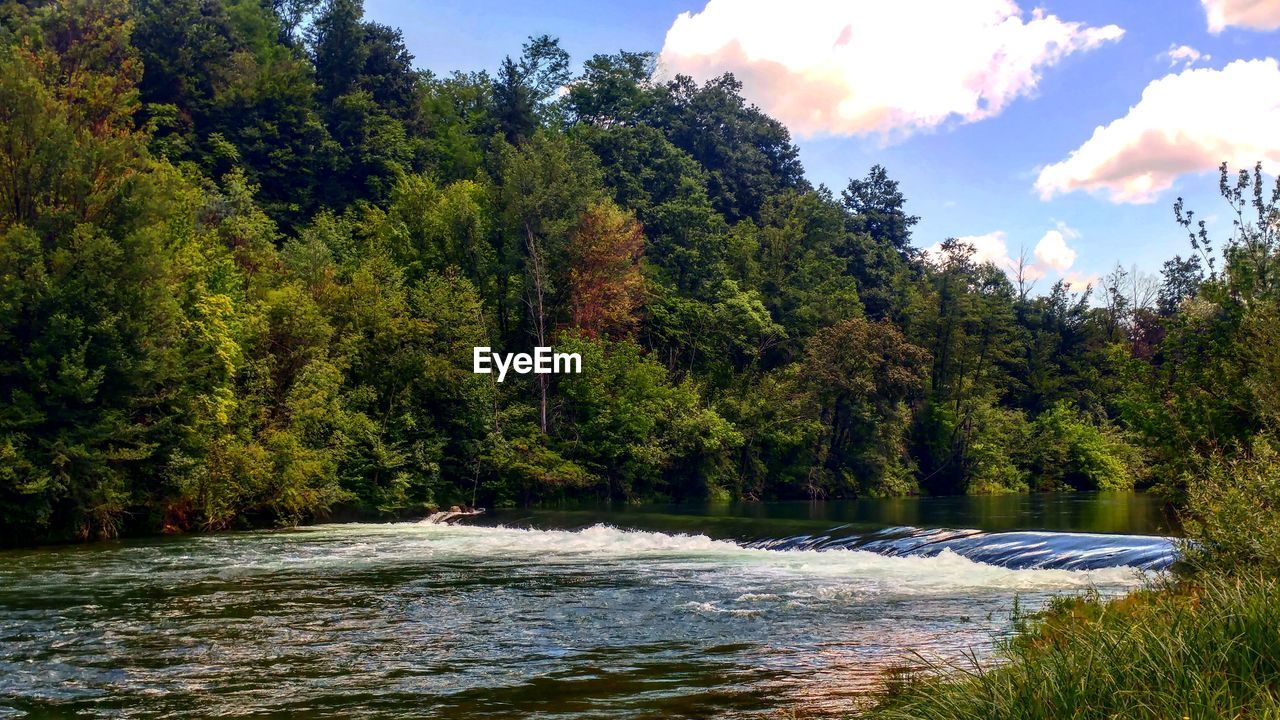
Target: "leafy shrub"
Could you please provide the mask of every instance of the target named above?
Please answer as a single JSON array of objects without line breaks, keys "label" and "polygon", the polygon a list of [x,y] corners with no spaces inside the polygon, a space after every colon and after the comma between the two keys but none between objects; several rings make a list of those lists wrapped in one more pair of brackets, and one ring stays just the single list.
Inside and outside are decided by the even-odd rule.
[{"label": "leafy shrub", "polygon": [[1280,455],[1267,441],[1257,441],[1252,453],[1232,457],[1214,456],[1202,463],[1200,471],[1186,482],[1189,495],[1183,524],[1189,540],[1184,550],[1188,562],[1199,569],[1229,572],[1264,572],[1274,576],[1280,569]]},{"label": "leafy shrub", "polygon": [[967,449],[968,478],[967,489],[968,494],[990,494],[1016,492],[1025,492],[1028,488],[1028,472],[1016,462],[1024,454],[1028,433],[1028,424],[1024,415],[1019,411],[1003,409],[991,406],[982,406],[975,414],[974,423],[976,432]]},{"label": "leafy shrub", "polygon": [[1065,404],[1059,404],[1036,418],[1032,425],[1028,450],[1030,469],[1042,489],[1109,490],[1132,490],[1141,461],[1140,452],[1124,438],[1120,431],[1109,425],[1093,423]]}]

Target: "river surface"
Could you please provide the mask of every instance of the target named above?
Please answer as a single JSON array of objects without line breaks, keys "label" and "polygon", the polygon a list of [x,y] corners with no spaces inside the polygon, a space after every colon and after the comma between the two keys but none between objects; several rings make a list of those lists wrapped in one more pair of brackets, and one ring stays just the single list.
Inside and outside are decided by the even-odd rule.
[{"label": "river surface", "polygon": [[1171,531],[1156,501],[1144,496],[1101,494],[1002,499],[938,499],[841,504],[791,504],[502,512],[464,526],[423,523],[322,525],[282,531],[236,533],[0,552],[0,717],[246,717],[607,718],[844,716],[866,702],[868,691],[893,670],[984,655],[1008,629],[1015,604],[1032,610],[1057,593],[1123,592],[1141,581],[1140,567],[1158,570],[1172,558]]}]

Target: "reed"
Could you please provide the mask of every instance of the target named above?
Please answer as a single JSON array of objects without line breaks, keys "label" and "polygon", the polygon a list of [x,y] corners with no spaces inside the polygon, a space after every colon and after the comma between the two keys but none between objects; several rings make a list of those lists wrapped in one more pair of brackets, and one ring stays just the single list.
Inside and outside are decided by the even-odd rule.
[{"label": "reed", "polygon": [[1259,574],[1233,577],[1215,575],[1165,583],[1118,599],[1104,600],[1095,596],[1059,599],[1045,611],[1020,622],[1017,634],[1002,647],[1000,662],[979,666],[975,663],[894,680],[872,717],[885,719],[1008,720],[1118,719],[1132,720],[1280,718],[1280,581]]}]

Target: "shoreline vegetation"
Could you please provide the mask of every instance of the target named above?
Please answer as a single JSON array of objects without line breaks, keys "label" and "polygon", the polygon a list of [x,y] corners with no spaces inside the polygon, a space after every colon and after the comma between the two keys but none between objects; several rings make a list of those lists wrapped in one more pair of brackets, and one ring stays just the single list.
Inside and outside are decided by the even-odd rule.
[{"label": "shoreline vegetation", "polygon": [[1166,582],[1112,601],[1086,597],[1060,598],[1048,609],[1025,621],[1002,649],[999,663],[942,668],[942,673],[894,678],[869,717],[885,720],[1056,720],[1060,718],[1158,720],[1173,718],[1271,718],[1280,713],[1280,697],[1276,685],[1280,667],[1280,584],[1273,578],[1252,574],[1229,578],[1217,576]]},{"label": "shoreline vegetation", "polygon": [[[564,501],[774,500],[1153,488],[1180,503],[1201,458],[1252,453],[1276,407],[1272,197],[1259,173],[1225,176],[1222,192],[1241,223],[1231,238],[1212,238],[1179,203],[1174,218],[1191,232],[1192,255],[1169,260],[1159,278],[1118,268],[1096,288],[1036,287],[1029,276],[975,261],[972,247],[952,239],[922,253],[907,198],[879,165],[835,191],[808,181],[786,128],[745,101],[731,74],[706,82],[655,78],[652,54],[623,52],[589,58],[578,75],[555,38],[533,37],[495,72],[436,74],[416,69],[399,30],[365,19],[360,0],[76,0],[66,3],[0,3],[0,274],[0,545],[292,524],[338,515],[394,516],[465,503],[493,507]],[[475,347],[506,355],[546,346],[581,358],[582,373],[497,376],[473,373]]]},{"label": "shoreline vegetation", "polygon": [[[1035,286],[1027,267],[1012,272],[975,260],[973,248],[952,238],[925,254],[907,201],[886,168],[874,166],[837,191],[808,181],[786,127],[745,101],[737,79],[654,78],[654,55],[624,51],[588,58],[578,74],[556,38],[535,36],[493,72],[438,74],[416,69],[399,30],[364,18],[361,0],[3,0],[0,4],[0,546],[292,524],[348,513],[394,516],[454,505],[505,506],[564,500],[753,500],[1154,488],[1181,509],[1193,550],[1170,586],[1114,602],[1064,601],[1022,630],[1003,665],[959,681],[927,679],[901,686],[884,711],[894,717],[1275,717],[1275,572],[1280,554],[1277,430],[1280,425],[1280,191],[1260,171],[1222,167],[1220,189],[1234,228],[1219,238],[1180,199],[1172,209],[1191,246],[1154,276],[1118,267],[1095,287]],[[546,346],[582,357],[582,374],[494,377],[471,372],[474,347],[512,354]]]},{"label": "shoreline vegetation", "polygon": [[865,716],[879,720],[1051,720],[1056,718],[1162,720],[1166,718],[1280,718],[1280,468],[1271,452],[1265,450],[1261,459],[1214,464],[1196,487],[1186,513],[1188,538],[1182,542],[1182,560],[1169,572],[1152,579],[1145,588],[1116,599],[1101,599],[1095,595],[1058,597],[1046,610],[1021,618],[995,660],[890,678],[876,708]]}]

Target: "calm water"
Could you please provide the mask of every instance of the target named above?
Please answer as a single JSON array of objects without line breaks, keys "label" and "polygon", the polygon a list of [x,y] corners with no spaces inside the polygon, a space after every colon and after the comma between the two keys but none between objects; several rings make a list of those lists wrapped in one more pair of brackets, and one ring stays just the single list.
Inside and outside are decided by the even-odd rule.
[{"label": "calm water", "polygon": [[1033,608],[1055,594],[1092,588],[1120,593],[1140,580],[1133,567],[1168,552],[1168,541],[1140,535],[1170,532],[1157,503],[1139,496],[1026,497],[987,504],[961,499],[814,506],[794,505],[502,513],[482,525],[354,524],[0,553],[0,716],[206,717],[348,717],[354,715],[455,718],[778,717],[783,710],[831,716],[854,709],[887,669],[913,663],[913,652],[941,661],[984,650],[1007,629],[1015,598]]}]

